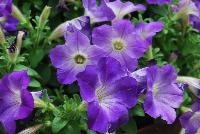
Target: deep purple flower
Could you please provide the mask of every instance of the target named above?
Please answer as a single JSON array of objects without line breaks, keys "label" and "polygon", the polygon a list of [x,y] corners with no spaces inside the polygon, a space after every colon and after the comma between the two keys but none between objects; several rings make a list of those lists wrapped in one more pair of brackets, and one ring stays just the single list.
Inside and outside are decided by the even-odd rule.
[{"label": "deep purple flower", "polygon": [[32,111],[34,107],[34,102],[33,98],[31,94],[27,89],[27,88],[29,84],[30,80],[27,74],[27,71],[17,71],[10,74],[5,75],[0,81],[0,121],[8,134],[15,134],[16,125],[15,124],[15,120],[23,119],[27,117]]},{"label": "deep purple flower", "polygon": [[101,0],[101,2],[100,6],[97,6],[96,0],[82,0],[84,8],[85,8],[85,15],[90,17],[91,21],[91,23],[100,22],[106,21],[110,21],[114,19],[115,17],[115,16],[112,10],[108,7],[104,1],[105,0]]},{"label": "deep purple flower", "polygon": [[12,10],[12,0],[4,0],[0,1],[0,28],[1,26],[4,30],[5,28],[5,31],[16,31],[17,27],[18,21],[16,18],[11,15],[12,11],[11,8]]},{"label": "deep purple flower", "polygon": [[112,26],[108,25],[103,25],[95,28],[93,32],[92,37],[93,44],[97,45],[102,48],[106,52],[107,56],[110,56],[120,61],[121,65],[126,68],[131,72],[132,72],[136,69],[137,65],[137,59],[141,57],[147,49],[147,47],[144,42],[134,31],[134,27],[131,21],[125,20],[117,20],[112,23]]},{"label": "deep purple flower", "polygon": [[186,132],[185,130],[185,134],[196,134],[198,130],[200,127],[200,102],[197,102],[193,104],[192,107],[192,111],[187,112],[183,114],[180,118],[180,121],[183,128],[185,128]]},{"label": "deep purple flower", "polygon": [[125,75],[122,69],[120,63],[116,59],[109,57],[102,57],[99,61],[97,66],[87,66],[84,72],[79,73],[77,76],[78,83],[80,87],[80,92],[82,97],[84,101],[88,102],[88,109],[89,129],[96,131],[103,133],[108,132],[113,132],[118,126],[127,122],[128,120],[128,109],[133,107],[137,101],[137,88],[135,79]]},{"label": "deep purple flower", "polygon": [[8,14],[12,12],[12,0],[1,0],[0,3],[0,12],[4,12],[4,14]]},{"label": "deep purple flower", "polygon": [[190,19],[189,17],[190,20],[191,25],[192,24],[194,28],[200,31],[200,1],[198,0],[193,1],[195,2],[195,5],[199,11],[199,16],[190,15]]},{"label": "deep purple flower", "polygon": [[159,22],[151,22],[149,23],[142,22],[138,23],[135,29],[135,33],[139,36],[140,36],[140,40],[141,38],[145,43],[148,46],[152,44],[152,40],[153,36],[155,36],[157,32],[160,32],[163,28],[164,27],[163,23]]},{"label": "deep purple flower", "polygon": [[141,10],[146,10],[145,6],[141,4],[134,5],[132,2],[121,2],[121,0],[116,0],[112,2],[111,2],[108,0],[106,0],[106,2],[107,6],[111,8],[113,11],[116,17],[114,18],[117,19],[121,19],[126,15],[132,12],[138,11]]},{"label": "deep purple flower", "polygon": [[94,45],[90,45],[90,41],[88,37],[84,34],[79,31],[75,31],[75,32],[67,36],[65,45],[59,45],[57,46],[51,51],[50,56],[52,63],[57,69],[57,77],[60,83],[65,84],[69,84],[75,81],[76,79],[76,75],[80,72],[84,71],[87,64],[88,65],[95,64],[98,59],[103,53],[101,50],[101,49]]},{"label": "deep purple flower", "polygon": [[76,18],[70,21],[68,21],[64,24],[65,26],[64,31],[65,29],[64,34],[65,40],[66,40],[68,35],[78,30],[80,31],[90,38],[91,33],[90,26],[90,18],[87,16],[82,16],[77,18]]},{"label": "deep purple flower", "polygon": [[148,0],[146,1],[150,4],[156,4],[160,5],[167,4],[171,2],[171,0]]},{"label": "deep purple flower", "polygon": [[177,76],[175,68],[174,68],[170,65],[166,65],[161,68],[157,66],[153,66],[148,68],[147,71],[147,92],[146,97],[144,103],[144,108],[145,112],[151,116],[151,117],[156,118],[160,117],[164,120],[166,120],[168,124],[172,124],[175,121],[176,117],[176,113],[174,108],[178,108],[182,102],[183,100],[183,90],[179,89],[176,83],[176,80]]}]

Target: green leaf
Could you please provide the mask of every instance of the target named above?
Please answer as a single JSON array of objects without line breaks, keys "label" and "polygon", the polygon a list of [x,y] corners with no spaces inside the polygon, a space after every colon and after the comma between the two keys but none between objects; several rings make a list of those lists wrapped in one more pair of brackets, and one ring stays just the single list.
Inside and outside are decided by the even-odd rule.
[{"label": "green leaf", "polygon": [[122,126],[122,129],[128,133],[129,134],[136,134],[137,132],[137,126],[135,120],[132,119],[131,118],[127,124]]},{"label": "green leaf", "polygon": [[81,132],[80,133],[80,128],[77,126],[68,126],[68,129],[67,134],[80,134]]},{"label": "green leaf", "polygon": [[28,74],[30,77],[41,78],[39,74],[34,70],[26,66],[19,64],[15,66],[14,71],[24,70],[28,70]]},{"label": "green leaf", "polygon": [[141,104],[137,104],[132,110],[131,108],[131,114],[134,116],[140,116],[144,117],[145,115],[143,108]]},{"label": "green leaf", "polygon": [[37,67],[37,66],[44,57],[45,54],[43,49],[38,49],[34,51],[33,50],[30,54],[30,57],[29,57],[31,65],[33,68]]},{"label": "green leaf", "polygon": [[60,131],[67,125],[68,121],[64,120],[63,120],[59,117],[55,117],[52,123],[52,129],[53,133],[58,133]]},{"label": "green leaf", "polygon": [[37,80],[33,79],[32,79],[29,85],[29,87],[38,88],[42,87],[41,86],[41,85]]}]

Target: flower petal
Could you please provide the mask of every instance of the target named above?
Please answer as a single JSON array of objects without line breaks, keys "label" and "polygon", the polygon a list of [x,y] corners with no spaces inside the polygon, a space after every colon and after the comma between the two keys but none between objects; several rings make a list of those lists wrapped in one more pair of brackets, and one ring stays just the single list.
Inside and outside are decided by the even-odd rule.
[{"label": "flower petal", "polygon": [[77,76],[78,83],[80,87],[80,92],[81,96],[85,101],[90,102],[93,100],[94,100],[95,96],[95,91],[98,85],[99,80],[96,72],[97,70],[95,66],[87,66],[84,72],[79,73]]}]

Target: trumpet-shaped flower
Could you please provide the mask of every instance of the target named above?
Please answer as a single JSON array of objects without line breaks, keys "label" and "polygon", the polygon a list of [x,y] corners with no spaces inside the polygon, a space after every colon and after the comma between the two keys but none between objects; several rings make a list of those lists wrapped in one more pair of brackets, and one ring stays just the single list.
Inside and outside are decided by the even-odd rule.
[{"label": "trumpet-shaped flower", "polygon": [[100,6],[97,6],[96,0],[83,0],[82,3],[83,1],[83,5],[85,9],[85,15],[90,17],[91,21],[91,23],[100,22],[106,21],[110,21],[114,19],[115,17],[114,13],[113,12],[106,4],[104,0],[101,0],[101,2]]},{"label": "trumpet-shaped flower", "polygon": [[12,0],[1,0],[0,3],[0,27],[1,27],[6,31],[15,31],[17,28],[18,20],[14,17],[11,15],[12,11]]},{"label": "trumpet-shaped flower", "polygon": [[8,134],[15,134],[16,125],[15,124],[15,120],[23,119],[27,117],[32,111],[34,107],[34,102],[33,98],[31,94],[27,89],[30,80],[27,74],[27,71],[15,71],[17,72],[13,72],[10,74],[5,75],[0,81],[0,121]]},{"label": "trumpet-shaped flower", "polygon": [[60,83],[65,84],[70,84],[76,80],[76,75],[80,72],[84,71],[87,64],[88,65],[95,64],[96,62],[103,53],[101,50],[101,49],[94,45],[90,45],[90,41],[88,37],[84,34],[79,31],[75,31],[75,32],[67,36],[65,45],[59,45],[57,46],[53,49],[52,50],[50,54],[50,58],[52,63],[57,69],[57,77]]},{"label": "trumpet-shaped flower", "polygon": [[159,22],[151,22],[149,23],[141,22],[139,23],[138,23],[135,29],[135,33],[141,38],[138,39],[142,39],[144,43],[148,46],[152,44],[152,40],[153,36],[155,36],[157,32],[160,32],[163,28],[164,27],[163,23]]},{"label": "trumpet-shaped flower", "polygon": [[151,117],[156,118],[160,117],[164,120],[166,120],[168,124],[172,124],[175,121],[176,117],[176,113],[174,108],[178,108],[182,102],[183,100],[183,92],[180,88],[179,90],[177,83],[176,85],[176,79],[177,75],[175,69],[170,65],[166,65],[161,68],[160,68],[156,66],[149,67],[147,70],[147,92],[146,97],[144,103],[144,108],[145,112],[151,116]]},{"label": "trumpet-shaped flower", "polygon": [[183,128],[185,128],[185,134],[196,134],[198,130],[200,127],[200,102],[197,102],[193,104],[192,107],[192,111],[187,112],[183,114],[180,118],[180,121]]},{"label": "trumpet-shaped flower", "polygon": [[121,2],[121,0],[117,0],[110,2],[108,1],[110,0],[106,0],[106,2],[107,6],[111,8],[115,15],[115,19],[121,19],[126,15],[133,12],[142,10],[146,10],[145,6],[141,4],[134,5],[132,2]]},{"label": "trumpet-shaped flower", "polygon": [[147,46],[146,46],[144,41],[135,33],[134,32],[134,27],[131,21],[125,20],[115,20],[117,21],[113,21],[112,26],[108,25],[104,25],[97,27],[93,30],[92,37],[93,44],[94,44],[102,48],[106,53],[106,55],[114,58],[118,60],[124,68],[126,68],[131,72],[135,70],[137,66],[137,59],[141,57],[147,49]]},{"label": "trumpet-shaped flower", "polygon": [[120,63],[116,59],[109,57],[103,57],[98,62],[97,66],[87,66],[84,72],[82,72],[77,75],[78,83],[80,87],[80,92],[82,97],[84,101],[88,102],[88,112],[89,128],[92,130],[97,131],[101,133],[109,132],[113,132],[118,126],[127,122],[128,120],[128,109],[132,107],[136,104],[137,100],[137,88],[136,81],[133,77],[126,76],[122,69]]},{"label": "trumpet-shaped flower", "polygon": [[92,36],[93,43],[103,48],[109,56],[113,57],[120,61],[120,63],[130,71],[132,72],[137,66],[137,59],[141,57],[147,49],[150,44],[152,43],[152,39],[155,34],[163,29],[163,24],[160,22],[143,23],[139,23],[135,29],[134,27],[130,21],[126,20],[117,20],[113,22],[112,26],[106,25],[101,26],[94,29]]}]

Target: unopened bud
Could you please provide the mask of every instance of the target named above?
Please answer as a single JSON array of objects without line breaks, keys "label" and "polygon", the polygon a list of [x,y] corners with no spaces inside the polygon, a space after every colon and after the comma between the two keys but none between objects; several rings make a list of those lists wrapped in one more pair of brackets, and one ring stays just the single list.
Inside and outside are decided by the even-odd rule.
[{"label": "unopened bud", "polygon": [[51,11],[51,7],[47,6],[45,6],[40,16],[39,23],[39,28],[42,29],[43,29],[46,23]]},{"label": "unopened bud", "polygon": [[44,126],[40,124],[38,125],[36,125],[28,128],[18,133],[19,134],[34,134],[40,129]]}]

